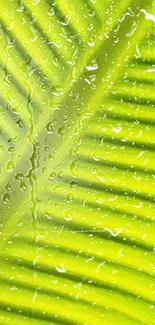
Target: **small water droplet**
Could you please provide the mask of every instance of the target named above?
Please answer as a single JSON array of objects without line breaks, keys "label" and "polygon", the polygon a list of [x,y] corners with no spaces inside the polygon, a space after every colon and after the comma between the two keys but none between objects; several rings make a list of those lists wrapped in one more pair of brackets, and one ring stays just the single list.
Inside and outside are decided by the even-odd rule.
[{"label": "small water droplet", "polygon": [[118,133],[122,131],[122,127],[120,126],[121,127],[113,128],[111,129],[116,133]]},{"label": "small water droplet", "polygon": [[93,71],[98,69],[98,65],[96,61],[97,60],[93,60],[88,66],[86,66],[87,71]]},{"label": "small water droplet", "polygon": [[35,5],[39,4],[40,0],[33,0],[32,3],[33,4]]},{"label": "small water droplet", "polygon": [[14,162],[13,161],[9,161],[6,166],[6,167],[8,171],[12,171],[14,167]]},{"label": "small water droplet", "polygon": [[63,88],[60,86],[58,85],[56,85],[51,88],[51,93],[55,96],[59,96],[63,94]]},{"label": "small water droplet", "polygon": [[9,204],[11,202],[10,195],[9,193],[5,193],[3,196],[3,200],[4,204]]},{"label": "small water droplet", "polygon": [[122,229],[119,229],[115,228],[114,230],[107,228],[103,228],[110,233],[113,237],[117,237],[122,231]]},{"label": "small water droplet", "polygon": [[55,266],[56,270],[60,273],[66,273],[66,268],[65,270],[64,266],[59,267]]},{"label": "small water droplet", "polygon": [[65,128],[66,127],[62,126],[58,128],[58,133],[62,138],[65,132]]},{"label": "small water droplet", "polygon": [[54,126],[56,125],[56,120],[54,119],[50,121],[49,121],[46,126],[46,129],[48,134],[52,134],[54,130]]},{"label": "small water droplet", "polygon": [[77,175],[77,160],[73,160],[70,165],[70,171],[72,175],[72,176]]}]

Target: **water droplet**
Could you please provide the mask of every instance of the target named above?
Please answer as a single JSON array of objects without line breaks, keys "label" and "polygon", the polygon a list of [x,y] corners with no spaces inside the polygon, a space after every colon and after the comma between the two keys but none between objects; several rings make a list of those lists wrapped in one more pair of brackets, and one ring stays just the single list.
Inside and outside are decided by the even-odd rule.
[{"label": "water droplet", "polygon": [[114,230],[107,228],[103,228],[110,233],[113,237],[117,237],[122,231],[124,229],[120,229],[114,228]]},{"label": "water droplet", "polygon": [[9,204],[11,202],[10,195],[9,193],[5,193],[3,196],[3,200],[4,204]]},{"label": "water droplet", "polygon": [[51,120],[51,121],[47,123],[46,128],[48,134],[52,134],[54,130],[54,125],[56,125],[56,120],[52,119],[54,120]]},{"label": "water droplet", "polygon": [[72,216],[69,216],[64,218],[66,221],[71,221],[72,220]]},{"label": "water droplet", "polygon": [[146,20],[150,20],[154,22],[155,24],[155,16],[149,13],[144,9],[142,9],[141,12],[145,14],[145,18]]},{"label": "water droplet", "polygon": [[66,273],[66,268],[65,270],[64,266],[59,267],[55,266],[56,270],[60,273]]},{"label": "water droplet", "polygon": [[77,160],[73,160],[70,165],[70,171],[72,175],[72,176],[76,176],[77,174]]},{"label": "water droplet", "polygon": [[118,133],[122,131],[122,127],[120,126],[121,127],[113,128],[111,129],[116,133]]},{"label": "water droplet", "polygon": [[96,61],[97,60],[93,60],[90,64],[91,65],[86,66],[87,71],[93,71],[98,69],[98,65]]},{"label": "water droplet", "polygon": [[34,0],[31,2],[35,5],[39,4],[40,0]]},{"label": "water droplet", "polygon": [[51,93],[55,96],[59,96],[63,94],[63,88],[60,86],[58,85],[56,85],[51,88]]},{"label": "water droplet", "polygon": [[58,133],[62,138],[65,132],[65,128],[66,127],[62,126],[58,128]]},{"label": "water droplet", "polygon": [[6,166],[6,167],[8,171],[12,171],[14,167],[14,162],[13,161],[9,161]]},{"label": "water droplet", "polygon": [[127,38],[128,37],[134,36],[133,35],[137,29],[138,26],[136,22],[133,22],[133,24],[130,31],[127,33],[126,34]]},{"label": "water droplet", "polygon": [[52,7],[48,12],[47,10],[47,14],[52,17],[53,16],[55,15],[55,9]]}]

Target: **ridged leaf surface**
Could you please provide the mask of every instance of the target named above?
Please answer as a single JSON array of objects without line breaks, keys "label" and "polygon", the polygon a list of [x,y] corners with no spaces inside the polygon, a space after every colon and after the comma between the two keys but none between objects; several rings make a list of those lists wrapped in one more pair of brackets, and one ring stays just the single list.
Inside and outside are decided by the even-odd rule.
[{"label": "ridged leaf surface", "polygon": [[0,221],[1,244],[0,255],[1,262],[0,273],[0,325],[46,325],[50,324],[87,325],[155,325],[155,105],[155,4],[153,0],[0,0],[0,123],[1,127],[0,140],[0,196],[1,200]]}]

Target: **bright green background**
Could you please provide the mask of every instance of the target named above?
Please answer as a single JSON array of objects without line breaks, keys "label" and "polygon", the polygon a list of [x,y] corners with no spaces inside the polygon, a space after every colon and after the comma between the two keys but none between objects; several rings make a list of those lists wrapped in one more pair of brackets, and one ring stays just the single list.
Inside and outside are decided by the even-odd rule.
[{"label": "bright green background", "polygon": [[0,253],[1,262],[0,271],[0,325],[45,325],[49,324],[88,325],[144,325],[155,324],[155,106],[155,4],[153,0],[39,0],[0,0],[0,91],[0,122],[1,126],[0,143],[1,248]]}]

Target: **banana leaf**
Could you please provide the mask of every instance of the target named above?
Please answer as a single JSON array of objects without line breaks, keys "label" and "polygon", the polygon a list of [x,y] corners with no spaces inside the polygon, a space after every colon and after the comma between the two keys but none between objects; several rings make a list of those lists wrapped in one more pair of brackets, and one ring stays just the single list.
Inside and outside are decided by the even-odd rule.
[{"label": "banana leaf", "polygon": [[51,325],[155,325],[155,0],[0,0],[0,201],[0,325]]}]

